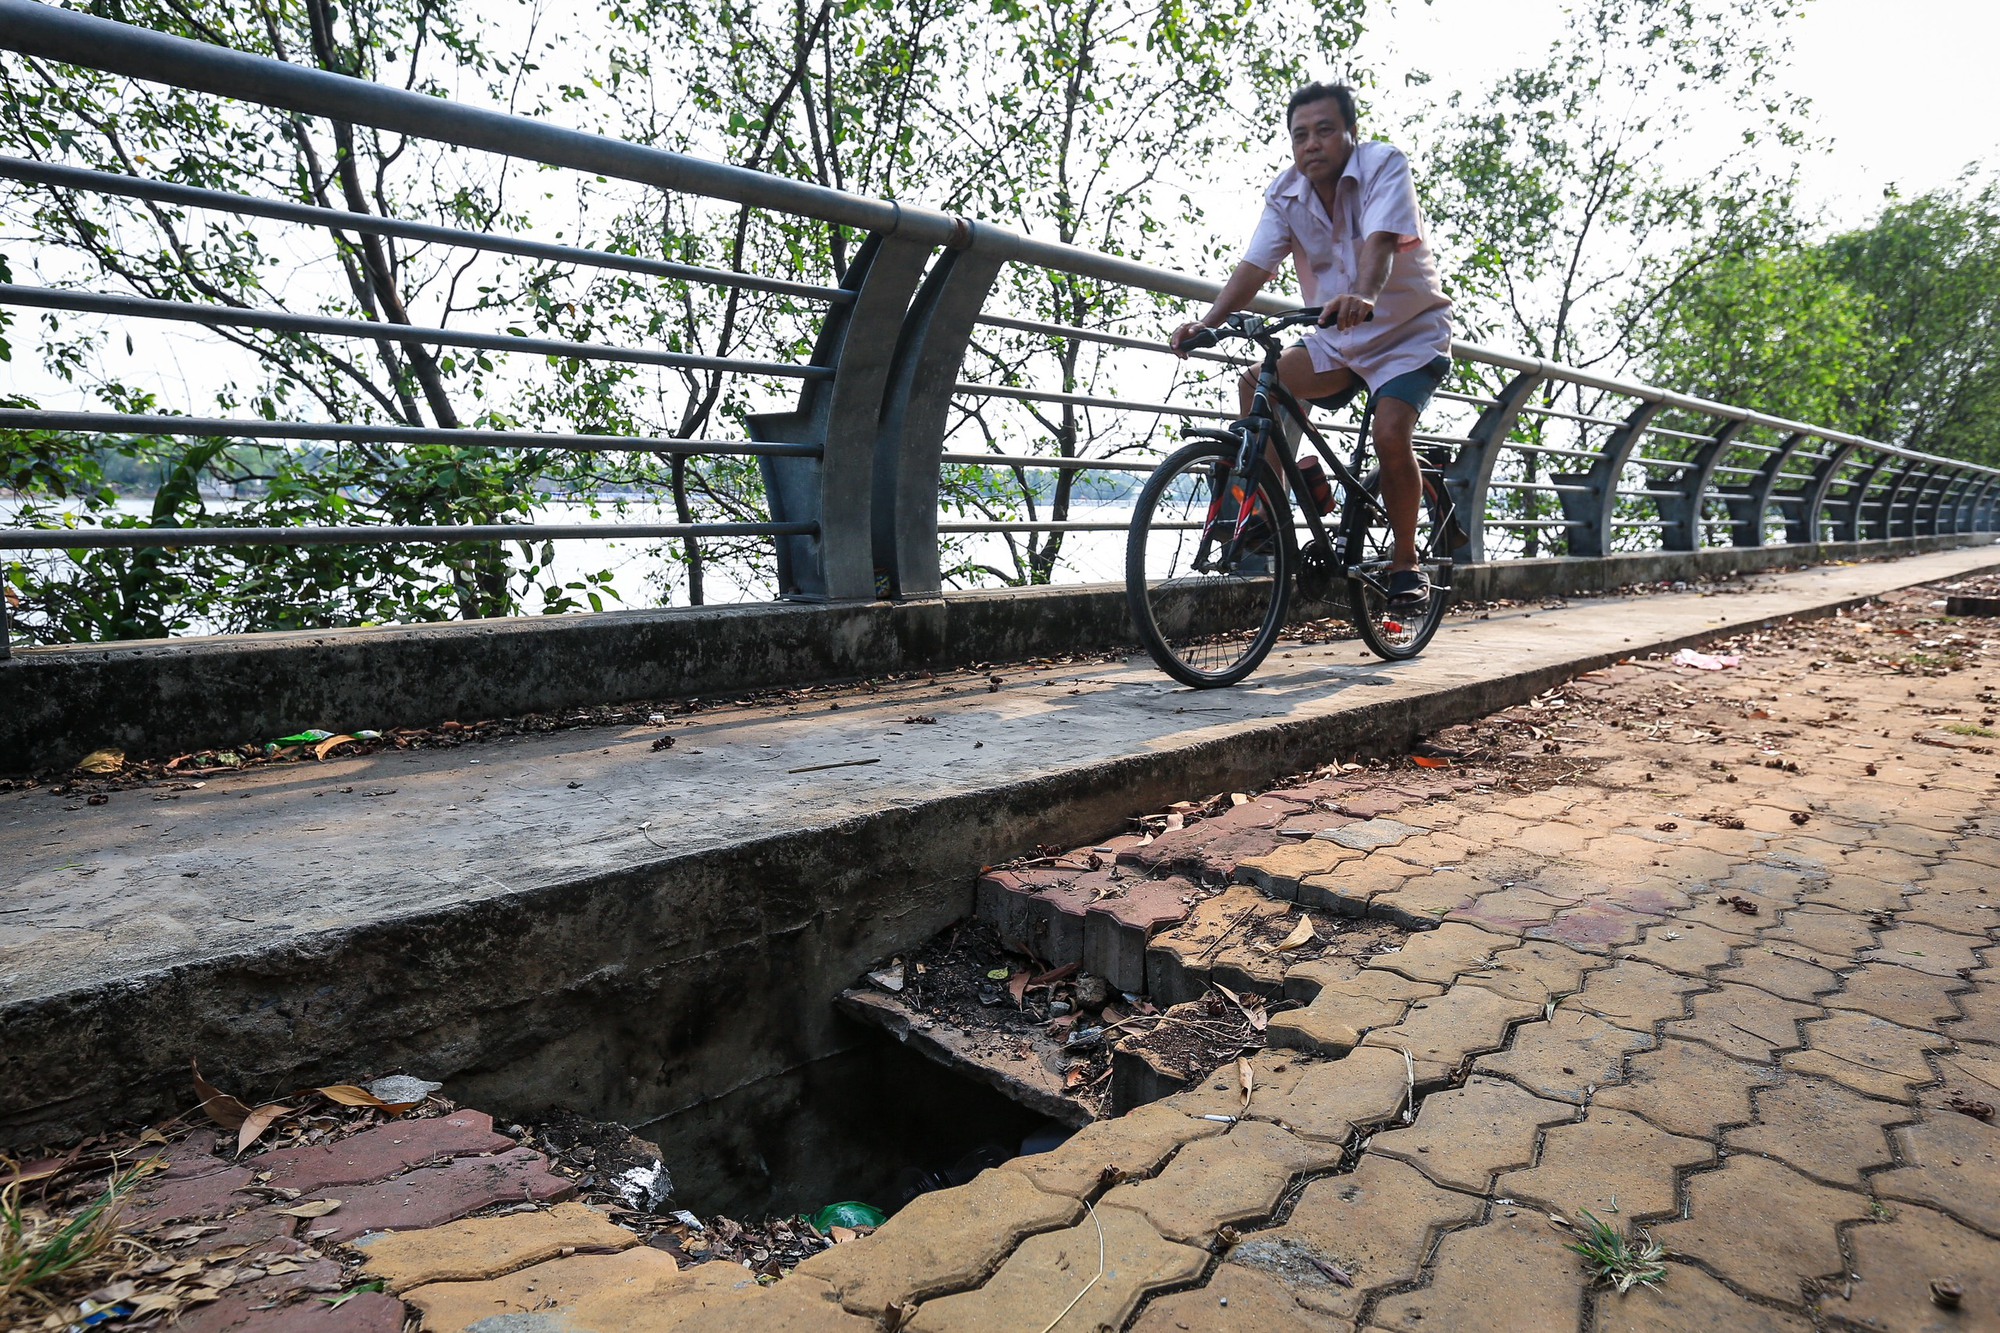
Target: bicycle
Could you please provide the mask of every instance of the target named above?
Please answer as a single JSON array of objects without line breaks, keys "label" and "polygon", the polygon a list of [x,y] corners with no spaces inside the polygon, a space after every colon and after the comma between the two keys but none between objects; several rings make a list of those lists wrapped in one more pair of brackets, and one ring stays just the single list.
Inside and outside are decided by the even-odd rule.
[{"label": "bicycle", "polygon": [[[1451,597],[1452,551],[1464,543],[1442,475],[1446,451],[1418,449],[1424,496],[1419,518],[1418,556],[1433,588],[1427,605],[1407,614],[1390,607],[1386,584],[1393,540],[1376,473],[1365,473],[1373,398],[1363,411],[1351,465],[1343,463],[1278,377],[1279,333],[1319,319],[1316,307],[1273,316],[1234,314],[1221,327],[1195,334],[1182,345],[1192,351],[1234,337],[1256,342],[1264,351],[1252,411],[1225,430],[1190,428],[1181,433],[1193,441],[1164,460],[1141,489],[1128,534],[1126,580],[1131,619],[1150,655],[1171,677],[1198,689],[1238,684],[1262,663],[1283,630],[1295,580],[1310,599],[1329,603],[1337,589],[1346,591],[1345,615],[1369,649],[1384,660],[1406,660],[1419,654],[1436,632]],[[1290,447],[1270,448],[1283,420],[1293,424],[1323,460],[1338,498],[1323,517]],[[1297,543],[1298,515],[1311,534],[1304,548]],[[1275,475],[1267,456],[1273,453],[1282,467]],[[1330,531],[1328,521],[1337,510],[1338,530]]]}]

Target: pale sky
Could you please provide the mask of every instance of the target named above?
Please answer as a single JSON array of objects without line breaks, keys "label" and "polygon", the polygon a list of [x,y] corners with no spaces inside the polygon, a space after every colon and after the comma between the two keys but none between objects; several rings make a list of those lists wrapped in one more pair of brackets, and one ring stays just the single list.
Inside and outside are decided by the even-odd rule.
[{"label": "pale sky", "polygon": [[[1811,98],[1820,136],[1833,140],[1829,153],[1805,162],[1804,188],[1808,202],[1825,206],[1838,226],[1863,225],[1881,205],[1884,187],[1894,183],[1906,197],[1949,184],[1972,161],[2000,165],[2000,82],[1991,69],[2000,44],[2000,5],[1993,0],[1811,0],[1795,27],[1790,88]],[[1399,82],[1401,69],[1415,67],[1432,75],[1431,88],[1479,89],[1504,70],[1537,62],[1563,27],[1565,4],[1551,0],[1398,0],[1392,11],[1371,16],[1370,50],[1362,53],[1384,83]]]}]

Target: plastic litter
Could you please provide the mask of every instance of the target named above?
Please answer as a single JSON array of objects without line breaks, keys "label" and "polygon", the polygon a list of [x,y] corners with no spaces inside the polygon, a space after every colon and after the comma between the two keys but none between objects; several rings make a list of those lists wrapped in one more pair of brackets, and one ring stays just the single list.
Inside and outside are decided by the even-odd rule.
[{"label": "plastic litter", "polygon": [[1672,660],[1674,665],[1691,667],[1702,670],[1721,670],[1740,666],[1741,656],[1735,654],[1711,655],[1684,648],[1676,652]]},{"label": "plastic litter", "polygon": [[673,1185],[670,1175],[662,1163],[656,1161],[648,1166],[634,1166],[616,1176],[615,1186],[628,1205],[637,1211],[648,1213],[656,1212],[673,1194]]},{"label": "plastic litter", "polygon": [[291,735],[278,738],[268,744],[283,748],[295,745],[316,744],[330,738],[337,733],[322,729],[313,728]]},{"label": "plastic litter", "polygon": [[854,1229],[879,1227],[886,1219],[886,1215],[871,1205],[856,1201],[844,1201],[828,1205],[814,1213],[807,1219],[814,1228],[824,1235],[836,1226]]}]

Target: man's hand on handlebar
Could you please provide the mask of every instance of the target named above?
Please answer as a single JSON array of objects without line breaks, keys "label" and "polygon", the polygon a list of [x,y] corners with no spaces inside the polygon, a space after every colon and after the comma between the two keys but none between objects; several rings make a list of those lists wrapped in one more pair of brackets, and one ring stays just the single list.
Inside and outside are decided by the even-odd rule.
[{"label": "man's hand on handlebar", "polygon": [[1320,312],[1318,323],[1321,327],[1335,326],[1344,331],[1374,319],[1375,301],[1352,294],[1342,294],[1325,303]]},{"label": "man's hand on handlebar", "polygon": [[1212,337],[1190,346],[1187,340],[1200,334],[1214,332],[1210,327],[1199,322],[1185,323],[1175,330],[1170,340],[1170,344],[1176,355],[1184,359],[1194,347],[1213,346],[1215,341]]}]

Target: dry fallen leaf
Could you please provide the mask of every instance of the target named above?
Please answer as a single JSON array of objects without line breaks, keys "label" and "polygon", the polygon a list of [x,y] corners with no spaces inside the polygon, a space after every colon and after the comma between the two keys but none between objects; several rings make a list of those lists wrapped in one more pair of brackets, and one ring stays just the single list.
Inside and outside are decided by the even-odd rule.
[{"label": "dry fallen leaf", "polygon": [[859,1233],[850,1228],[836,1225],[829,1229],[829,1237],[836,1245],[850,1242],[859,1238]]},{"label": "dry fallen leaf", "polygon": [[238,1131],[237,1152],[239,1156],[277,1121],[294,1112],[294,1108],[274,1103],[258,1107],[247,1115]]},{"label": "dry fallen leaf", "polygon": [[1236,1071],[1241,1097],[1240,1114],[1248,1109],[1252,1100],[1254,1085],[1254,1070],[1247,1058],[1239,1056],[1236,1061]]},{"label": "dry fallen leaf", "polygon": [[337,1199],[323,1198],[302,1203],[290,1208],[275,1210],[281,1215],[311,1220],[329,1214],[341,1206],[342,1201]]},{"label": "dry fallen leaf", "polygon": [[331,737],[319,743],[315,748],[315,755],[320,760],[325,760],[331,751],[341,745],[345,744],[354,743],[355,737],[343,734]]},{"label": "dry fallen leaf", "polygon": [[315,1089],[323,1096],[337,1103],[345,1106],[387,1109],[389,1105],[365,1089],[352,1085],[332,1085]]},{"label": "dry fallen leaf", "polygon": [[1281,951],[1296,949],[1318,940],[1312,921],[1308,916],[1301,914],[1297,925],[1276,947]]},{"label": "dry fallen leaf", "polygon": [[197,1062],[191,1060],[194,1086],[201,1099],[202,1108],[218,1125],[227,1130],[237,1130],[251,1114],[251,1108],[232,1096],[220,1092],[207,1082],[200,1073]]}]

